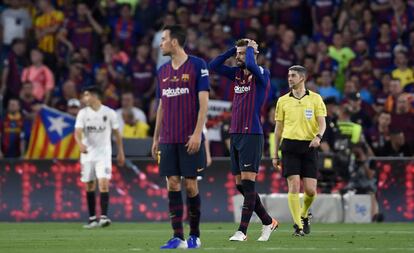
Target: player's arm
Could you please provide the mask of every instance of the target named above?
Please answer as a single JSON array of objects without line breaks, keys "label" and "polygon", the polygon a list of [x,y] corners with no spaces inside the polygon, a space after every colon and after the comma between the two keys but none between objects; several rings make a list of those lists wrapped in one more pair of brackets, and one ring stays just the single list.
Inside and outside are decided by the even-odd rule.
[{"label": "player's arm", "polygon": [[224,76],[234,82],[236,73],[237,68],[232,67],[225,65],[224,64],[225,61],[234,55],[235,55],[236,51],[236,47],[233,47],[224,53],[216,57],[216,58],[209,62],[209,69],[223,76]]},{"label": "player's arm", "polygon": [[198,93],[199,99],[199,108],[197,121],[195,129],[189,141],[186,145],[187,147],[187,151],[189,154],[193,154],[199,151],[200,145],[201,145],[202,133],[204,125],[205,125],[208,107],[209,93],[208,91],[201,91]]},{"label": "player's arm", "polygon": [[83,128],[75,128],[75,140],[79,147],[81,153],[85,153],[85,154],[87,153],[87,149],[86,144],[85,146],[82,142],[82,138]]},{"label": "player's arm", "polygon": [[309,145],[309,147],[314,147],[316,148],[320,146],[320,143],[325,132],[326,128],[326,122],[325,118],[327,114],[326,111],[326,107],[321,97],[319,97],[319,100],[317,104],[316,105],[316,118],[318,125],[319,126],[317,135],[314,138]]},{"label": "player's arm", "polygon": [[254,55],[254,47],[249,43],[249,44],[246,50],[246,57],[245,61],[246,67],[255,77],[259,84],[266,86],[267,84],[266,79],[264,73],[264,69],[259,67],[256,62]]},{"label": "player's arm", "polygon": [[117,146],[117,156],[118,164],[121,166],[123,166],[125,162],[125,155],[123,146],[122,137],[118,128],[117,129],[113,129],[112,132],[113,136],[115,137],[115,141]]},{"label": "player's arm", "polygon": [[75,133],[74,137],[76,142],[79,147],[81,153],[87,153],[87,146],[82,143],[82,139],[83,131],[84,127],[85,127],[83,118],[84,112],[85,111],[81,110],[76,117],[75,128]]},{"label": "player's arm", "polygon": [[157,160],[157,154],[158,150],[160,133],[161,127],[161,122],[163,114],[162,101],[163,100],[159,98],[159,104],[157,110],[155,127],[153,139],[152,150],[152,155],[155,160]]},{"label": "player's arm", "polygon": [[274,166],[276,169],[280,169],[280,159],[278,155],[278,153],[282,136],[284,126],[284,122],[280,120],[276,120],[275,128],[274,133],[275,152],[273,155],[272,162]]}]

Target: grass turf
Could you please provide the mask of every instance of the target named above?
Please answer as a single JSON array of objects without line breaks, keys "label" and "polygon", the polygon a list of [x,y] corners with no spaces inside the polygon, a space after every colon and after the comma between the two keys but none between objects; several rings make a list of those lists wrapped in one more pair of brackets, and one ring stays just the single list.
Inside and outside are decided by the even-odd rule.
[{"label": "grass turf", "polygon": [[[229,242],[228,239],[238,227],[233,223],[203,223],[201,227],[202,239],[202,248],[197,251],[220,253],[220,252],[287,252],[291,253],[300,252],[414,252],[414,224],[410,223],[358,224],[312,224],[312,231],[310,235],[303,238],[296,238],[291,236],[293,230],[290,224],[281,224],[278,231],[274,232],[268,242],[257,242],[261,228],[260,224],[250,224],[247,242]],[[159,247],[169,239],[171,235],[170,225],[166,223],[115,223],[109,227],[90,230],[83,229],[81,223],[0,223],[0,252],[4,253],[25,252],[35,253],[64,252],[159,252]],[[184,230],[188,232],[188,225]]]}]

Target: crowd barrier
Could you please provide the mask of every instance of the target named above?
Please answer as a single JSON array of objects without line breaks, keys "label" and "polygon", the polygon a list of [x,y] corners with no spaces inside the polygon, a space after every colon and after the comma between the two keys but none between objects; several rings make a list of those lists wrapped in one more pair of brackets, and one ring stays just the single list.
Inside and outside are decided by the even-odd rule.
[{"label": "crowd barrier", "polygon": [[[8,160],[2,159],[0,163],[0,221],[78,221],[87,219],[87,205],[84,195],[83,184],[79,181],[80,171],[80,164],[76,161],[40,160]],[[130,161],[130,166],[120,168],[114,163],[110,191],[110,216],[116,221],[165,221],[169,219],[167,208],[167,191],[165,187],[165,179],[158,176],[158,165],[151,159],[142,158]],[[378,178],[378,200],[386,221],[414,221],[414,164],[412,160],[391,159],[375,161]],[[233,196],[238,194],[230,168],[230,160],[226,158],[216,158],[210,168],[205,169],[205,174],[200,183],[200,188],[202,203],[202,221],[234,221],[234,210],[240,207],[233,205]],[[286,182],[279,172],[272,169],[271,161],[266,159],[262,161],[257,179],[257,192],[266,195],[265,203],[271,213],[278,217],[287,218],[287,200],[283,194],[287,192]],[[320,194],[314,208],[315,217],[322,222],[330,222],[353,221],[353,217],[347,218],[347,208],[341,216],[339,202],[344,200],[339,194],[328,196]],[[369,213],[368,206],[359,210]],[[337,211],[330,213],[333,207]],[[363,203],[369,202],[365,199]]]}]

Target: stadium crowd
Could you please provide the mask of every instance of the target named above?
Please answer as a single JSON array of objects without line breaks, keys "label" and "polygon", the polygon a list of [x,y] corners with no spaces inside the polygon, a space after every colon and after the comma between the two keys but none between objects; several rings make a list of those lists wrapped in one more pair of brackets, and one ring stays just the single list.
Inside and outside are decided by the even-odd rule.
[{"label": "stadium crowd", "polygon": [[[156,115],[155,80],[157,68],[170,59],[160,54],[161,27],[178,23],[188,29],[186,51],[208,61],[234,44],[237,39],[246,37],[258,41],[260,54],[257,62],[271,70],[271,90],[262,117],[267,141],[274,128],[274,107],[278,97],[288,91],[286,75],[290,66],[300,64],[308,69],[307,88],[321,94],[328,107],[328,129],[321,147],[322,152],[341,154],[362,163],[370,156],[413,156],[414,130],[414,0],[374,0],[370,1],[348,0],[237,0],[228,1],[206,0],[117,0],[87,1],[57,0],[4,0],[0,5],[1,76],[0,95],[2,101],[1,136],[1,157],[22,157],[30,137],[31,123],[36,113],[43,104],[76,115],[82,104],[79,94],[83,87],[96,83],[104,92],[103,103],[117,110],[124,138],[144,138],[152,135]],[[231,101],[234,91],[231,82],[213,72],[210,75],[210,99]],[[211,143],[212,156],[227,155],[229,113],[209,121],[207,127],[221,125],[223,142]],[[269,155],[269,142],[264,151]]]}]

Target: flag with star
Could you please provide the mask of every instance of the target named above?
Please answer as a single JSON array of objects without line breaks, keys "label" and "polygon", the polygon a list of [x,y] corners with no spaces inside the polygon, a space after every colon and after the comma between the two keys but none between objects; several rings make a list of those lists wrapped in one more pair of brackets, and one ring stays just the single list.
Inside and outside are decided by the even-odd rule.
[{"label": "flag with star", "polygon": [[31,159],[49,159],[53,158],[58,159],[75,159],[79,158],[79,150],[74,137],[75,118],[70,115],[52,108],[44,106],[38,113],[34,121],[32,126],[30,139],[28,149],[26,153],[26,158]]}]

